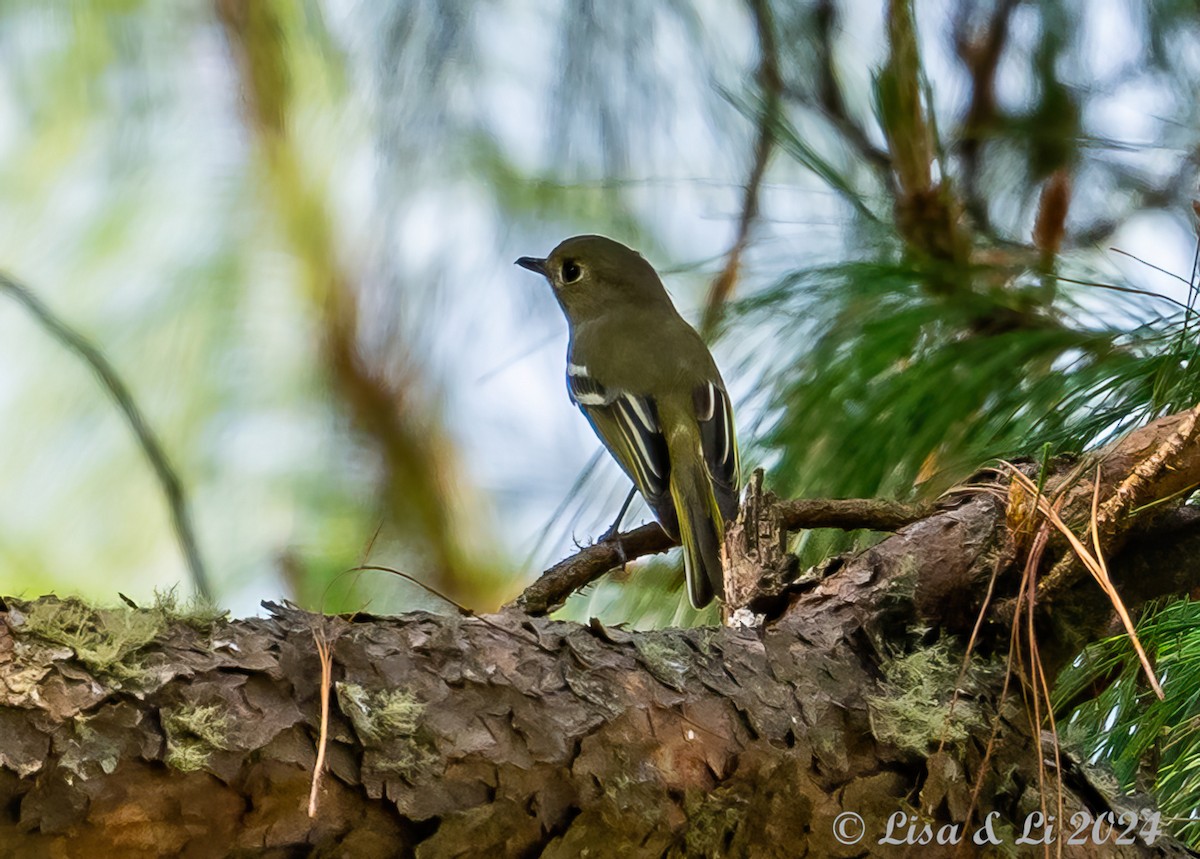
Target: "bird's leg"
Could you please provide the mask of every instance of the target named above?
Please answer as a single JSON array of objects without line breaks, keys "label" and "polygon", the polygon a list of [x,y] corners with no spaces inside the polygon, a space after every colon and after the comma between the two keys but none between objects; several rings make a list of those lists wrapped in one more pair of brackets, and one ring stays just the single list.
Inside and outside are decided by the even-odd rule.
[{"label": "bird's leg", "polygon": [[601,536],[598,542],[606,542],[613,541],[621,561],[621,566],[624,567],[627,561],[623,546],[618,538],[620,524],[632,501],[637,490],[636,487],[631,487],[614,521],[607,531]]},{"label": "bird's leg", "polygon": [[612,524],[600,538],[598,542],[604,542],[612,539],[616,537],[622,520],[637,491],[636,487],[631,487],[615,519]]}]

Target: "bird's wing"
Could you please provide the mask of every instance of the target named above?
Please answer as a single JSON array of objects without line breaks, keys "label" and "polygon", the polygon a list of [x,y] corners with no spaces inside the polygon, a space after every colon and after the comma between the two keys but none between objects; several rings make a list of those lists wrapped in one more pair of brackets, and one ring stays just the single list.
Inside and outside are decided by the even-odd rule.
[{"label": "bird's wing", "polygon": [[727,521],[737,516],[740,485],[740,467],[732,405],[728,394],[718,382],[708,381],[693,390],[693,401],[701,432],[701,448],[704,460],[713,482],[714,492],[720,511]]},{"label": "bird's wing", "polygon": [[634,483],[667,533],[674,537],[678,534],[677,517],[670,497],[669,484],[670,465],[667,444],[660,425],[657,406],[653,398],[622,391],[607,387],[589,375],[584,367],[568,364],[567,383],[571,398],[580,408],[604,444]]}]

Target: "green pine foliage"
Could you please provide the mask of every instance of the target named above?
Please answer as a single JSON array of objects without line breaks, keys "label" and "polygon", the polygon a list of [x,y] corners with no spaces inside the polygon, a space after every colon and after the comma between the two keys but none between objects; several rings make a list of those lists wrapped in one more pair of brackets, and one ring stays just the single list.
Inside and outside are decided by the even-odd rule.
[{"label": "green pine foliage", "polygon": [[1065,747],[1092,766],[1110,769],[1122,791],[1151,788],[1172,831],[1193,846],[1200,844],[1200,602],[1182,598],[1147,611],[1136,628],[1141,641],[1156,668],[1165,698],[1160,702],[1147,685],[1127,636],[1117,636],[1092,644],[1060,676],[1053,693],[1059,713],[1060,736]]}]

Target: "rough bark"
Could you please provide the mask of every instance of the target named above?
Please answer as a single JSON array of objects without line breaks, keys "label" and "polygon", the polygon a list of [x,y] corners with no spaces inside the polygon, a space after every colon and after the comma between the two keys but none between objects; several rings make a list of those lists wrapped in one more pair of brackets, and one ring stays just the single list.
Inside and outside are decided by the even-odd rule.
[{"label": "rough bark", "polygon": [[[1031,811],[1102,813],[1115,807],[1066,755],[1060,773],[1041,730],[1032,728],[1016,678],[1002,697],[1009,630],[1002,607],[1019,589],[1025,515],[1003,486],[975,486],[949,497],[935,511],[864,552],[803,574],[774,597],[764,626],[635,633],[508,612],[483,618],[432,616],[322,618],[269,603],[270,618],[209,622],[175,617],[166,609],[98,611],[52,598],[5,601],[0,644],[0,856],[748,856],[955,855],[948,845],[880,846],[887,819],[898,812],[969,830],[996,811],[1008,853]],[[1111,564],[1130,606],[1194,583],[1200,530],[1191,511],[1177,508],[1126,532],[1125,553]],[[1089,581],[1075,580],[1037,618],[1042,657],[1051,677],[1085,639],[1105,631],[1111,617]],[[320,721],[320,668],[314,634],[333,641],[333,693],[325,774],[312,819],[306,809]],[[1066,856],[1186,855],[1165,837],[1152,845],[1064,847]],[[1167,420],[1104,452],[1110,465],[1169,436],[1175,425]],[[834,836],[839,813],[861,814],[868,831],[861,843],[843,846]],[[960,677],[962,654],[991,583],[992,607],[980,628],[970,666]],[[1126,473],[1113,468],[1106,495]],[[1082,482],[1064,497],[1085,497]],[[1051,762],[1041,783],[1038,758]],[[978,853],[968,841],[958,855]]]}]

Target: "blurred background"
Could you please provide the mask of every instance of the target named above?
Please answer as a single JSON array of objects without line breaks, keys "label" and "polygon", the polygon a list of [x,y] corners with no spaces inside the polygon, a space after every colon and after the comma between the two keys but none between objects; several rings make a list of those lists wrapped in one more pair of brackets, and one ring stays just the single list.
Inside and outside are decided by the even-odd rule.
[{"label": "blurred background", "polygon": [[[628,487],[564,392],[565,323],[545,283],[511,264],[580,231],[605,233],[639,248],[659,270],[683,313],[705,329],[736,400],[745,465],[766,465],[769,486],[786,495],[935,495],[992,457],[1082,447],[1189,398],[1197,389],[1188,364],[1200,71],[1195,6],[1187,2],[926,2],[907,6],[861,0],[564,3],[517,0],[371,2],[107,0],[54,3],[0,2],[0,268],[97,349],[129,391],[179,484],[210,594],[239,615],[282,595],[314,608],[392,612],[443,605],[408,582],[379,573],[343,573],[364,561],[399,568],[474,609],[491,609],[610,523]],[[120,408],[90,368],[8,290],[0,298],[0,592],[148,599],[155,589],[195,590],[163,487]],[[636,563],[573,599],[565,614],[648,625],[713,621],[683,607],[677,558]],[[797,546],[807,564],[866,537],[811,532]],[[626,524],[649,518],[639,501]]]},{"label": "blurred background", "polygon": [[[472,609],[489,610],[609,525],[628,487],[564,392],[565,324],[545,283],[511,264],[582,231],[608,234],[641,250],[662,274],[679,307],[708,336],[735,399],[745,467],[765,466],[768,486],[782,495],[931,498],[996,457],[1039,457],[1091,447],[1134,425],[1200,401],[1195,308],[1200,20],[1193,0],[745,0],[568,2],[421,0],[93,0],[69,3],[0,0],[0,484],[0,593],[79,593],[104,602],[204,592],[239,616],[282,596],[314,609],[385,613],[448,606],[400,577],[345,571],[366,562],[400,569]],[[1166,702],[1150,702],[1123,637],[1083,653],[1058,689],[1064,744],[1127,787],[1152,785],[1175,830],[1200,844],[1199,608],[1185,600],[1151,609],[1138,630],[1163,674]],[[560,615],[647,627],[715,622],[686,608],[677,557],[638,561],[572,598]],[[812,530],[794,546],[806,566],[875,538]],[[649,518],[639,501],[626,524]]]}]

